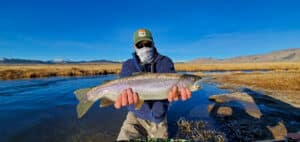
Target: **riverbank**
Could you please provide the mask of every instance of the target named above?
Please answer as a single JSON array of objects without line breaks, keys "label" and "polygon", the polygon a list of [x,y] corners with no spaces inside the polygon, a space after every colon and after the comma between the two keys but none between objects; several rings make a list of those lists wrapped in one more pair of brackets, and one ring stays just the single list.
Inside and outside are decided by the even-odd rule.
[{"label": "riverbank", "polygon": [[210,96],[210,100],[214,102],[214,104],[210,105],[208,109],[212,117],[216,119],[222,127],[223,131],[232,134],[228,136],[229,139],[233,139],[239,141],[251,141],[260,139],[263,140],[268,139],[285,140],[288,134],[299,132],[300,124],[299,120],[300,116],[300,72],[297,70],[290,70],[286,71],[278,70],[277,71],[265,72],[253,72],[249,73],[241,72],[232,72],[209,75],[210,81],[219,83],[218,87],[222,89],[229,89],[233,93],[216,95],[214,96]]},{"label": "riverbank", "polygon": [[120,72],[121,65],[119,64],[56,64],[50,65],[40,64],[36,64],[34,65],[0,65],[0,80],[25,79],[28,78],[53,77],[56,76],[87,76],[100,75],[111,74],[115,74]]},{"label": "riverbank", "polygon": [[[45,64],[31,64],[10,65],[4,64],[0,65],[0,80],[9,80],[15,79],[34,78],[46,77],[61,76],[87,76],[109,74],[118,74],[121,69],[121,64],[115,64],[110,64],[49,64],[45,65]],[[287,71],[291,72],[296,71],[300,71],[300,62],[287,62],[285,63],[281,62],[279,63],[253,63],[219,64],[199,64],[177,63],[175,65],[175,69],[180,72],[181,71],[187,72],[219,71],[243,71],[247,70],[256,71]]]},{"label": "riverbank", "polygon": [[213,95],[208,98],[214,102],[214,103],[209,106],[208,110],[213,118],[215,118],[220,126],[220,128],[223,132],[227,134],[227,138],[232,141],[258,141],[256,140],[285,141],[287,138],[288,134],[291,134],[299,132],[300,124],[299,120],[300,116],[300,109],[292,106],[280,100],[258,93],[254,91],[248,90],[248,93],[244,92],[245,91],[226,94]]},{"label": "riverbank", "polygon": [[217,74],[212,77],[214,80],[220,83],[219,87],[225,89],[231,89],[239,87],[246,87],[250,89],[254,90],[258,92],[263,92],[263,94],[270,96],[292,105],[292,106],[299,107],[300,109],[300,72],[298,71],[279,71],[275,72],[270,72],[240,73]]},{"label": "riverbank", "polygon": [[[35,79],[4,81],[0,81],[0,96],[2,100],[0,106],[2,113],[0,125],[3,131],[0,141],[86,141],[114,141],[126,116],[126,109],[116,110],[112,107],[104,108],[99,109],[99,103],[95,104],[83,119],[77,119],[76,108],[78,102],[73,94],[74,90],[81,88],[85,88],[101,84],[106,81],[118,78],[118,75],[103,75],[91,77],[59,77]],[[300,125],[300,113],[298,109],[286,103],[263,94],[257,94],[248,89],[236,89],[238,93],[232,94],[230,90],[218,88],[217,84],[204,81],[209,78],[210,74],[200,82],[202,88],[194,92],[192,99],[185,101],[179,101],[171,105],[168,114],[168,125],[170,129],[170,138],[197,139],[213,139],[216,141],[250,141],[270,139],[281,139],[288,133],[299,131]],[[180,123],[181,118],[194,123]],[[202,131],[191,131],[196,127]],[[220,96],[219,98],[210,96]],[[20,116],[23,120],[19,120]]]}]

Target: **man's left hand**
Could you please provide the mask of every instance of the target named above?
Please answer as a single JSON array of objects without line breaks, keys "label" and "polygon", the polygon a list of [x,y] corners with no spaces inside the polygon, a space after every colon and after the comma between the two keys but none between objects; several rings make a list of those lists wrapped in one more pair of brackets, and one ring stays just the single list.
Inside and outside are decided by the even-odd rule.
[{"label": "man's left hand", "polygon": [[184,101],[191,98],[191,94],[192,94],[190,90],[191,89],[184,88],[186,87],[182,87],[178,88],[177,86],[174,86],[170,91],[168,95],[168,100],[169,102],[176,101],[180,99]]}]

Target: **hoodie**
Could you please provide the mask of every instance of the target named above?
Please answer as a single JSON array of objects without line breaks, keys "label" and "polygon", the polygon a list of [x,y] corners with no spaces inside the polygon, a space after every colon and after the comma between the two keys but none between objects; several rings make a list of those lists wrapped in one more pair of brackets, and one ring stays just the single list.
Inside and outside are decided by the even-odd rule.
[{"label": "hoodie", "polygon": [[[132,58],[127,60],[123,63],[120,75],[120,77],[125,77],[130,76],[134,73],[139,72],[143,72],[164,73],[175,73],[174,65],[172,61],[169,57],[165,56],[159,54],[155,48],[155,55],[154,59],[151,63],[147,64],[141,64],[136,53],[132,53]],[[140,110],[135,110],[135,106],[131,105],[127,107],[129,111],[133,112],[136,116],[142,119],[151,121],[157,123],[162,122],[166,117],[167,112],[169,104],[168,100],[164,100],[160,101],[145,101]]]}]

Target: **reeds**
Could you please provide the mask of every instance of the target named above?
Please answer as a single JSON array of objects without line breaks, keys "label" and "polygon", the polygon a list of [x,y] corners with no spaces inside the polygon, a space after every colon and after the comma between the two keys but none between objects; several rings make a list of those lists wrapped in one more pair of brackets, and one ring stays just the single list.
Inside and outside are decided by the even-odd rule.
[{"label": "reeds", "polygon": [[253,89],[253,90],[262,91],[264,92],[264,94],[275,98],[291,105],[295,107],[300,107],[300,72],[291,71],[291,72],[287,71],[289,72],[279,72],[257,73],[241,73],[223,74],[215,75],[214,77],[217,81],[226,86],[230,88],[235,88],[235,86],[242,86]]},{"label": "reeds", "polygon": [[300,91],[300,72],[270,72],[268,73],[237,73],[220,75],[216,75],[217,80],[224,83],[241,84],[241,85],[250,86],[272,90],[285,90]]},{"label": "reeds", "polygon": [[192,141],[203,142],[209,141],[212,142],[222,142],[226,141],[226,138],[224,133],[217,131],[208,127],[208,123],[205,121],[197,120],[199,121],[189,121],[182,118],[181,119],[177,121],[178,130],[177,135],[176,137],[181,138],[188,139]]},{"label": "reeds", "polygon": [[175,66],[176,70],[181,71],[232,71],[251,70],[276,70],[280,71],[285,70],[291,70],[300,71],[300,62],[276,62],[274,63],[241,63],[221,64],[197,64],[181,63],[175,64]]},{"label": "reeds", "polygon": [[5,80],[9,79],[30,78],[44,77],[57,76],[84,76],[93,75],[108,74],[119,73],[120,71],[121,65],[119,64],[75,64],[69,65],[70,64],[66,65],[1,65],[0,68],[0,79]]},{"label": "reeds", "polygon": [[[0,80],[16,79],[23,78],[51,77],[52,76],[86,76],[90,75],[111,74],[116,74],[120,72],[121,68],[121,64],[59,64],[47,65],[43,64],[25,65],[8,65],[2,64],[0,67]],[[300,72],[300,62],[291,62],[287,63],[253,63],[219,64],[199,64],[179,63],[175,64],[175,68],[177,72],[184,71],[192,71],[190,72],[199,71],[229,71],[252,70],[271,70],[279,72],[283,71],[296,72]]]}]

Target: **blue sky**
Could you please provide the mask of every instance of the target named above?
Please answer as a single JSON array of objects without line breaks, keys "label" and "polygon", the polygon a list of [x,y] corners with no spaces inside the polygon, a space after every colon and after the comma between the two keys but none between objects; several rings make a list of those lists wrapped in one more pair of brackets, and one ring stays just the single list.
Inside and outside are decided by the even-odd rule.
[{"label": "blue sky", "polygon": [[124,60],[131,57],[133,50],[132,40],[133,32],[139,28],[147,28],[151,30],[154,36],[155,43],[160,53],[169,56],[175,61],[185,61],[203,57],[226,58],[237,56],[266,53],[271,51],[292,48],[300,48],[300,1],[296,0],[215,0],[206,1],[198,0],[191,1],[187,0],[173,0],[169,1],[155,0],[141,1],[143,0],[111,0],[79,1],[53,0],[45,1],[35,0],[18,1],[10,0],[8,1],[0,0],[0,57],[34,59],[46,60],[57,59],[84,60],[106,59],[113,60]]}]

